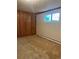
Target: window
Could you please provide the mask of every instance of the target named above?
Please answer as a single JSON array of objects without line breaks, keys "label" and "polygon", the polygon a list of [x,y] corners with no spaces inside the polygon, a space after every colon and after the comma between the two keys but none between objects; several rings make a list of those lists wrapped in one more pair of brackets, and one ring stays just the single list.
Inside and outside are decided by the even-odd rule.
[{"label": "window", "polygon": [[59,21],[60,15],[60,13],[52,13],[54,14],[45,15],[44,20],[47,24],[48,23],[52,21]]},{"label": "window", "polygon": [[52,21],[59,21],[60,13],[55,13],[53,14],[52,15]]},{"label": "window", "polygon": [[46,15],[44,18],[44,21],[47,22],[51,22],[51,14],[48,14],[50,15]]}]

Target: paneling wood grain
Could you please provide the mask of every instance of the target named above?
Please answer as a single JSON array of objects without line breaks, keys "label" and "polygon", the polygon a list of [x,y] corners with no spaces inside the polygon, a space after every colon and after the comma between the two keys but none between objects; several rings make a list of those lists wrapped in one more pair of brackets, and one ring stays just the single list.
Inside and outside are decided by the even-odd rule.
[{"label": "paneling wood grain", "polygon": [[36,28],[35,22],[36,24],[35,19],[35,15],[32,13],[22,11],[18,11],[17,14],[17,36],[19,37],[31,35],[35,34],[36,30],[36,29],[35,26]]}]

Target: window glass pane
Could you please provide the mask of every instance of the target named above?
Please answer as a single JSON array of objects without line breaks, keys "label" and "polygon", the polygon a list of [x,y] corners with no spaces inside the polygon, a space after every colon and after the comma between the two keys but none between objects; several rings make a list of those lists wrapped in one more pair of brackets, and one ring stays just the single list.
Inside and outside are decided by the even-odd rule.
[{"label": "window glass pane", "polygon": [[56,13],[52,14],[52,20],[55,21],[59,21],[60,13]]},{"label": "window glass pane", "polygon": [[50,15],[46,15],[44,18],[44,21],[47,22],[51,22],[51,14],[48,14]]}]

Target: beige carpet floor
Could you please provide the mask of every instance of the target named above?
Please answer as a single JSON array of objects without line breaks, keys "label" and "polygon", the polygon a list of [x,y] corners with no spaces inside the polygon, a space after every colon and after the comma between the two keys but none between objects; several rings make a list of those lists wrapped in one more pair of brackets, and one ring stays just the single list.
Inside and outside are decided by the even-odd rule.
[{"label": "beige carpet floor", "polygon": [[17,59],[61,59],[60,55],[61,57],[61,52],[60,54],[61,50],[60,52],[61,48],[60,50],[60,44],[58,44],[54,42],[52,42],[48,40],[35,35],[31,36],[23,37],[17,39]]}]

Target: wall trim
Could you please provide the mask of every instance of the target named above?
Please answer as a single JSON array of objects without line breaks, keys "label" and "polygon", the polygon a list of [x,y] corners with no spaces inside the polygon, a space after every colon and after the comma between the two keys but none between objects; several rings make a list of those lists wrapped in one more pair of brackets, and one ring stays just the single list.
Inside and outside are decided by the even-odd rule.
[{"label": "wall trim", "polygon": [[51,11],[56,10],[61,8],[62,7],[58,7],[48,10],[40,12],[35,13],[36,15],[40,14]]},{"label": "wall trim", "polygon": [[61,42],[51,38],[44,36],[43,36],[36,34],[36,35],[40,37],[48,40],[54,42],[58,44],[61,44]]}]

